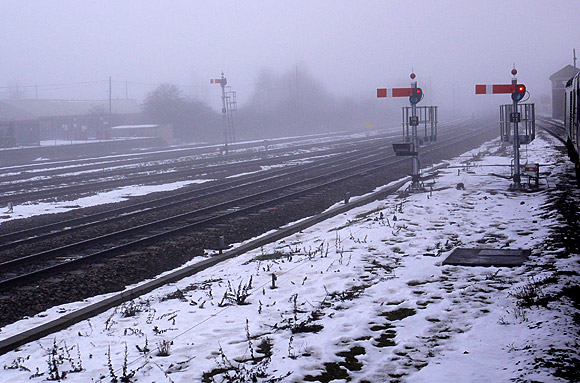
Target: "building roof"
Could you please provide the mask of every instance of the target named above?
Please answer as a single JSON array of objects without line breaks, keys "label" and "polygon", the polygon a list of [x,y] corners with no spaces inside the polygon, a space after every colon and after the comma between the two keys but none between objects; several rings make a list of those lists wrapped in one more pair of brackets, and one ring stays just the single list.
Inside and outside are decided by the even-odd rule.
[{"label": "building roof", "polygon": [[561,69],[550,76],[549,79],[553,81],[567,80],[573,77],[576,73],[580,72],[580,69],[577,68],[571,65],[567,65]]},{"label": "building roof", "polygon": [[[0,100],[0,120],[5,120],[36,119],[44,117],[55,117],[88,115],[96,108],[101,108],[107,112],[109,109],[109,100],[47,100],[25,99],[7,99],[5,100]],[[136,100],[111,100],[111,108],[113,114],[136,114],[141,112],[141,107],[137,104]]]},{"label": "building roof", "polygon": [[158,129],[161,127],[158,125],[154,125],[148,124],[150,125],[124,125],[111,127],[111,129],[116,130],[124,130],[143,129]]}]

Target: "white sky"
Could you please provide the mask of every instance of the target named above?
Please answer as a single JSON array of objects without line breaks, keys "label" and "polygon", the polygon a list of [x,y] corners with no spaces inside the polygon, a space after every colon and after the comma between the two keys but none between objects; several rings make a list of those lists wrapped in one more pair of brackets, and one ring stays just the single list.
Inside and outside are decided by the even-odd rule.
[{"label": "white sky", "polygon": [[[533,97],[549,93],[549,75],[572,62],[572,48],[580,49],[580,2],[576,0],[542,1],[469,0],[465,1],[308,1],[304,0],[284,1],[146,1],[0,0],[2,19],[0,26],[0,97],[7,97],[9,86],[39,86],[39,98],[108,98],[108,77],[113,76],[113,97],[124,98],[127,80],[129,97],[140,99],[160,82],[173,82],[183,87],[187,94],[199,97],[214,106],[219,104],[219,86],[209,85],[209,80],[224,71],[242,104],[250,95],[260,71],[269,69],[277,73],[306,69],[334,94],[354,96],[373,96],[377,87],[408,86],[411,67],[417,74],[419,83],[436,104],[451,104],[454,91],[457,105],[472,106],[475,83],[508,83],[514,62],[518,68],[520,81],[526,83]],[[97,82],[89,85],[45,87],[54,84],[76,84],[84,82]],[[29,87],[25,96],[35,98],[35,87]]]}]

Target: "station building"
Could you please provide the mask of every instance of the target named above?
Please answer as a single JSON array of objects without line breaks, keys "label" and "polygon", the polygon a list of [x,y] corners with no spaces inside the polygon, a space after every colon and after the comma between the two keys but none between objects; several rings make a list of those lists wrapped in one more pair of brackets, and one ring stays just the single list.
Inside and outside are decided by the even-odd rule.
[{"label": "station building", "polygon": [[568,65],[553,74],[549,78],[552,83],[552,117],[560,120],[564,118],[564,98],[565,92],[566,82],[580,71],[579,69],[572,65]]},{"label": "station building", "polygon": [[141,116],[141,108],[135,100],[111,100],[111,109],[109,114],[109,100],[48,100],[26,99],[8,99],[0,101],[0,147],[27,146],[37,146],[42,141],[82,141],[111,139],[111,126],[126,124],[136,124],[140,122]]}]

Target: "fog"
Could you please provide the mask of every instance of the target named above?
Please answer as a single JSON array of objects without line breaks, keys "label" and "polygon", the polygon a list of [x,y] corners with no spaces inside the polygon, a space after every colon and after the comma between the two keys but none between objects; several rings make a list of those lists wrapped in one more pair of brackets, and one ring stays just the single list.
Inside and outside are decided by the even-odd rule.
[{"label": "fog", "polygon": [[[519,1],[474,0],[460,1],[303,1],[195,1],[189,0],[155,1],[0,0],[2,19],[0,26],[0,98],[83,99],[106,99],[109,95],[109,76],[112,80],[112,98],[135,98],[141,102],[161,83],[175,83],[186,97],[201,101],[217,112],[221,107],[221,87],[208,81],[224,73],[237,96],[241,121],[269,108],[273,102],[283,100],[294,85],[296,94],[308,95],[308,103],[319,111],[327,109],[328,98],[343,106],[364,103],[372,106],[357,109],[361,113],[377,113],[367,108],[400,108],[403,100],[376,99],[376,87],[409,87],[409,73],[414,71],[425,94],[423,105],[438,105],[447,116],[453,113],[469,114],[507,102],[504,96],[474,96],[474,84],[510,83],[512,66],[517,67],[519,82],[525,83],[533,100],[550,93],[549,76],[572,61],[573,47],[580,52],[580,0],[541,1],[537,0]],[[300,79],[313,82],[299,84]]]}]

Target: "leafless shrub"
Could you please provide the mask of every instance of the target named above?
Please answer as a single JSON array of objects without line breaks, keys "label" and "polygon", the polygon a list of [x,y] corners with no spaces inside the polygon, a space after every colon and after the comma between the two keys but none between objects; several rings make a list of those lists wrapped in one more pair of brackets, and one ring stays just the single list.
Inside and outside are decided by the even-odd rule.
[{"label": "leafless shrub", "polygon": [[243,284],[243,281],[241,281],[237,289],[232,288],[231,284],[228,280],[228,287],[224,294],[221,301],[217,306],[222,307],[232,304],[241,305],[245,305],[249,304],[247,300],[251,293],[253,276],[251,276],[247,284]]},{"label": "leafless shrub", "polygon": [[12,364],[8,365],[4,365],[4,369],[7,370],[14,370],[18,369],[20,371],[26,371],[30,372],[30,369],[25,366],[24,363],[28,360],[30,359],[30,354],[27,358],[21,357],[17,357],[17,358],[13,360]]},{"label": "leafless shrub", "polygon": [[[66,378],[69,373],[79,372],[83,370],[80,352],[77,344],[77,357],[76,359],[71,356],[70,351],[74,349],[74,347],[68,348],[65,342],[57,343],[55,338],[52,347],[46,349],[47,353],[48,375],[47,380],[55,381],[59,381]],[[63,368],[66,363],[71,367],[67,369]]]},{"label": "leafless shrub", "polygon": [[122,368],[122,374],[119,378],[116,374],[112,363],[111,354],[111,349],[109,344],[107,355],[107,364],[109,371],[110,378],[112,383],[122,382],[123,383],[127,383],[131,382],[137,370],[128,370],[128,348],[125,342],[124,360]]},{"label": "leafless shrub", "polygon": [[287,377],[292,374],[292,371],[282,375],[277,376],[273,376],[267,371],[271,360],[270,356],[267,356],[258,361],[252,360],[252,364],[231,362],[220,345],[219,348],[219,355],[216,359],[217,368],[211,371],[203,373],[202,378],[202,382],[209,383],[217,383],[216,377],[219,377],[219,382],[224,383],[260,382],[269,383],[274,383],[282,381]]},{"label": "leafless shrub", "polygon": [[156,355],[158,356],[165,357],[170,355],[170,351],[172,344],[173,346],[173,341],[165,340],[160,341],[162,342],[157,343],[157,347],[158,351]]},{"label": "leafless shrub", "polygon": [[121,305],[118,310],[122,317],[126,318],[130,317],[134,317],[138,314],[142,312],[148,311],[150,305],[150,301],[144,301],[136,302],[132,300]]},{"label": "leafless shrub", "polygon": [[517,299],[516,306],[524,308],[528,308],[533,306],[537,306],[544,305],[547,303],[543,289],[542,284],[543,280],[537,280],[531,277],[528,283],[514,289],[514,291],[510,293],[513,297]]},{"label": "leafless shrub", "polygon": [[145,355],[146,354],[147,354],[151,351],[148,346],[148,339],[146,336],[145,341],[145,343],[143,347],[141,347],[138,345],[136,345],[137,350],[141,353]]}]

